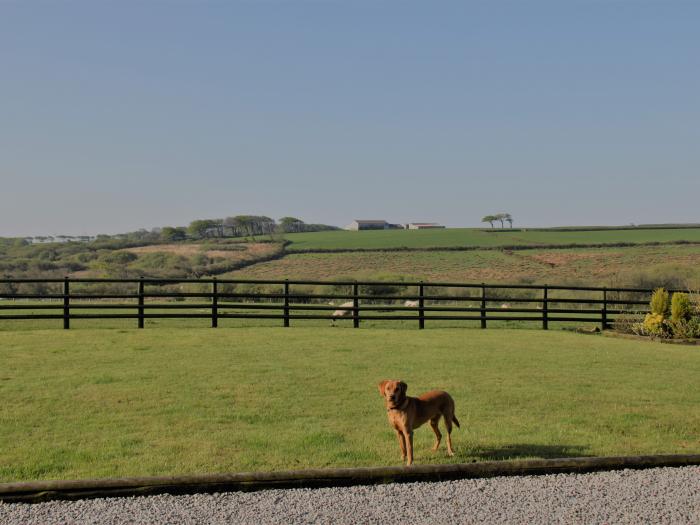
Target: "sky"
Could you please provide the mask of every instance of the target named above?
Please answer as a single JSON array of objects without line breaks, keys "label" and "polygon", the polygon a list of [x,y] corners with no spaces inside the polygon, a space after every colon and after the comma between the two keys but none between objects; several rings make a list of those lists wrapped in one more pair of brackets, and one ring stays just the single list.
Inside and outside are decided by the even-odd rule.
[{"label": "sky", "polygon": [[310,1],[14,1],[0,0],[0,236],[116,233],[243,214],[299,217],[307,222],[346,225],[354,219],[385,219],[391,222],[438,222],[451,226],[480,227],[483,215],[508,211],[517,226],[541,226],[700,222],[700,2],[667,0],[390,1],[386,0]]}]

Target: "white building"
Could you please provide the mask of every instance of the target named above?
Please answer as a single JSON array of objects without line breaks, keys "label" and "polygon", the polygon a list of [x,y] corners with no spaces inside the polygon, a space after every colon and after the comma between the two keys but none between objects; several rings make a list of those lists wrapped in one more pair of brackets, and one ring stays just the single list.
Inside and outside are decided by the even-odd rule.
[{"label": "white building", "polygon": [[380,230],[389,229],[390,225],[387,221],[383,220],[354,220],[352,223],[345,227],[346,230]]},{"label": "white building", "polygon": [[406,229],[423,229],[440,228],[444,228],[446,227],[437,223],[410,223],[406,225]]}]

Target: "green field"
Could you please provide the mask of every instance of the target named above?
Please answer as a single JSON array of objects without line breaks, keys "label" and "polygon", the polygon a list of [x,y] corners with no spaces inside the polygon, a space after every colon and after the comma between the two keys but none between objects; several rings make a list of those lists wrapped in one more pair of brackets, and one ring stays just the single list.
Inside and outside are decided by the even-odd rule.
[{"label": "green field", "polygon": [[503,282],[507,283],[528,282],[553,284],[558,283],[615,286],[643,284],[633,281],[642,273],[671,275],[678,279],[680,286],[685,287],[685,281],[692,283],[700,282],[700,245],[668,245],[658,246],[560,249],[443,251],[326,253],[291,254],[279,260],[260,263],[226,275],[230,277],[268,279],[341,279],[345,278],[370,279],[385,276],[400,276],[417,280],[457,282]]},{"label": "green field", "polygon": [[327,328],[205,329],[170,328],[146,330],[0,331],[0,445],[0,481],[175,474],[300,468],[400,464],[398,448],[375,385],[383,378],[401,378],[408,382],[410,395],[435,387],[447,389],[455,399],[462,428],[454,431],[455,458],[429,451],[432,436],[428,427],[416,431],[416,464],[512,458],[700,452],[700,388],[700,353],[697,348],[556,332],[496,330],[335,330]]},{"label": "green field", "polygon": [[700,228],[603,230],[578,231],[550,230],[492,230],[457,228],[444,229],[418,230],[335,231],[290,234],[286,234],[285,238],[292,243],[287,247],[287,251],[312,250],[366,249],[457,247],[478,247],[560,245],[579,244],[583,245],[598,244],[667,242],[700,242]]}]

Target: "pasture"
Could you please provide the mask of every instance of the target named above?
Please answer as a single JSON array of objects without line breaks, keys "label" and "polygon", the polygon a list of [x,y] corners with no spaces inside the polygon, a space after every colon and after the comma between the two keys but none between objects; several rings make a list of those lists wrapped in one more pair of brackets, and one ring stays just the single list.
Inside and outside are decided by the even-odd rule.
[{"label": "pasture", "polygon": [[237,278],[280,279],[293,275],[298,279],[369,279],[384,275],[404,277],[415,280],[461,282],[515,283],[519,281],[555,284],[560,283],[579,283],[604,286],[624,285],[632,274],[636,274],[645,269],[653,271],[657,266],[672,267],[668,273],[693,279],[700,279],[700,245],[657,246],[561,249],[444,251],[326,253],[290,254],[281,259],[256,264],[226,275]]},{"label": "pasture", "polygon": [[287,234],[283,237],[291,243],[287,247],[287,251],[314,250],[368,249],[379,250],[393,248],[434,248],[563,245],[577,244],[584,245],[599,244],[673,242],[685,241],[690,242],[700,242],[700,228],[687,228],[665,229],[656,228],[642,229],[604,229],[580,231],[568,231],[559,229],[541,230],[516,230],[457,228],[446,229],[341,231],[331,231]]},{"label": "pasture", "polygon": [[383,378],[403,378],[409,385],[409,396],[436,387],[448,390],[455,399],[462,428],[454,431],[455,458],[429,451],[432,435],[428,427],[416,431],[416,464],[512,458],[700,452],[700,389],[700,353],[697,348],[622,340],[554,331],[518,330],[335,330],[327,328],[179,328],[142,330],[130,329],[32,330],[0,332],[0,481],[54,479],[400,464],[397,444],[375,385]]}]

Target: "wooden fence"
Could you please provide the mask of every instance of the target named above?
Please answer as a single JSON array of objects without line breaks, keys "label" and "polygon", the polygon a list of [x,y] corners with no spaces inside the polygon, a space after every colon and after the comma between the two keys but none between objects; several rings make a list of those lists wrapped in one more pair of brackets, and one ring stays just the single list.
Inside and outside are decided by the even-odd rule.
[{"label": "wooden fence", "polygon": [[298,280],[174,279],[65,279],[0,279],[0,321],[51,319],[62,320],[64,330],[69,328],[73,319],[135,319],[137,328],[143,328],[146,319],[210,319],[211,327],[217,327],[220,319],[279,319],[286,328],[295,320],[349,320],[356,329],[363,320],[414,321],[422,329],[430,321],[477,321],[483,329],[492,321],[514,321],[539,323],[546,330],[551,322],[594,323],[605,329],[621,314],[646,312],[652,289],[470,283],[323,281]]}]

